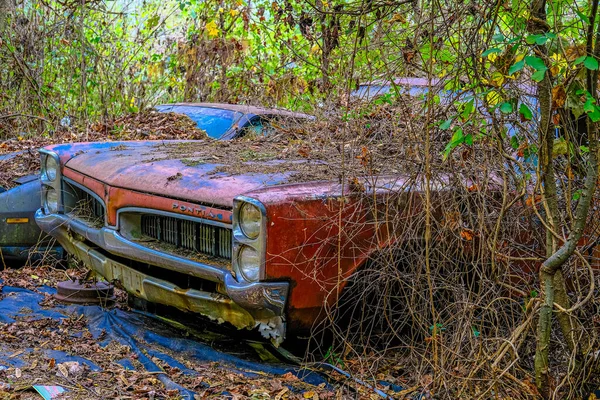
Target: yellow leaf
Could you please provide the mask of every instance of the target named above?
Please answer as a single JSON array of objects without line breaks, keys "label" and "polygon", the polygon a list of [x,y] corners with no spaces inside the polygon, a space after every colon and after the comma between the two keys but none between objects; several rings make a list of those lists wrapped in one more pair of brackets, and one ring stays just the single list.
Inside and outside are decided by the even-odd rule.
[{"label": "yellow leaf", "polygon": [[515,62],[519,62],[524,59],[525,55],[524,53],[520,53],[522,54],[518,54],[515,58]]},{"label": "yellow leaf", "polygon": [[239,11],[234,9],[233,9],[229,11],[230,15],[233,17],[237,16],[239,13]]},{"label": "yellow leaf", "polygon": [[33,279],[37,279],[35,280],[39,279],[39,276],[35,275],[31,275],[32,280]]},{"label": "yellow leaf", "polygon": [[500,102],[501,98],[500,94],[495,91],[491,91],[486,95],[486,99],[489,105],[493,105],[492,106],[497,104]]},{"label": "yellow leaf", "polygon": [[505,80],[505,78],[503,74],[497,71],[492,74],[490,82],[493,86],[497,87],[501,87]]},{"label": "yellow leaf", "polygon": [[[303,397],[306,399],[312,399],[316,395],[315,392],[311,391],[307,391],[303,393]],[[318,396],[317,397],[318,399]]]},{"label": "yellow leaf", "polygon": [[406,23],[406,20],[404,16],[400,13],[394,13],[392,17],[388,22],[390,23],[395,22]]},{"label": "yellow leaf", "polygon": [[207,32],[210,37],[215,37],[219,34],[219,30],[215,21],[213,20],[206,24],[206,28]]},{"label": "yellow leaf", "polygon": [[497,53],[489,53],[487,57],[490,61],[494,62],[497,58]]},{"label": "yellow leaf", "polygon": [[224,10],[221,6],[218,10],[219,13],[223,13],[224,11]]}]

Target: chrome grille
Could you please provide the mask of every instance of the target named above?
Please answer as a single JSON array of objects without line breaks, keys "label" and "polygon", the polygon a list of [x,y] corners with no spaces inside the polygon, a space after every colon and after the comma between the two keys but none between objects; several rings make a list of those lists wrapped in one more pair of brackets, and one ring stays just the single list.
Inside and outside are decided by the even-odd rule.
[{"label": "chrome grille", "polygon": [[230,259],[232,254],[232,233],[231,229],[185,219],[155,215],[141,215],[141,230],[143,234],[159,241],[184,249],[193,251],[207,255],[222,258]]}]

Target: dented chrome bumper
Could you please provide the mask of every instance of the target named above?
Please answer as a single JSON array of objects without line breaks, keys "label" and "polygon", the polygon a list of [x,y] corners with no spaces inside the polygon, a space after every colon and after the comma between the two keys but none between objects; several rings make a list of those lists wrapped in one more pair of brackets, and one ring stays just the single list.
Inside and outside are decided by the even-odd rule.
[{"label": "dented chrome bumper", "polygon": [[[227,270],[151,249],[129,240],[120,235],[118,231],[106,227],[100,228],[90,227],[82,222],[60,214],[45,215],[41,209],[37,211],[35,218],[41,229],[57,239],[62,246],[107,280],[118,280],[130,294],[153,302],[173,306],[184,310],[198,313],[219,321],[227,321],[239,329],[258,327],[264,336],[278,343],[283,340],[285,331],[284,313],[289,287],[288,282],[240,282]],[[223,293],[209,292],[192,289],[182,289],[165,280],[150,276],[126,265],[110,257],[106,252],[118,256],[153,265],[218,283],[223,289]]]}]

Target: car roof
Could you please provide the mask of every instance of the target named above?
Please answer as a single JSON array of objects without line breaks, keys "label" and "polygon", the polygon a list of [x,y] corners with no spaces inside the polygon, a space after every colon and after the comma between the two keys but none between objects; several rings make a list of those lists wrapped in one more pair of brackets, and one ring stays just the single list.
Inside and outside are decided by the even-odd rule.
[{"label": "car roof", "polygon": [[262,115],[268,115],[272,116],[277,115],[294,118],[313,119],[314,117],[307,114],[293,112],[285,110],[273,108],[268,108],[256,106],[239,104],[217,103],[205,103],[181,102],[180,103],[164,104],[157,107],[180,106],[192,106],[223,109],[245,114]]},{"label": "car roof", "polygon": [[441,82],[441,80],[437,78],[433,78],[430,82],[427,78],[407,77],[403,77],[392,80],[388,80],[380,79],[367,82],[360,83],[359,86],[388,86],[392,84],[403,86],[428,87],[430,83],[433,86],[435,86]]}]

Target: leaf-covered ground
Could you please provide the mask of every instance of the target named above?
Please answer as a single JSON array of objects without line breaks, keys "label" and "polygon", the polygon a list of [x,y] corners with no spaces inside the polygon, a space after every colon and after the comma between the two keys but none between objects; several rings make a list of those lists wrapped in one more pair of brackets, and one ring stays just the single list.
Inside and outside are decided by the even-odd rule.
[{"label": "leaf-covered ground", "polygon": [[[178,390],[168,390],[155,373],[146,372],[129,346],[122,345],[114,341],[104,347],[99,344],[103,337],[95,338],[87,328],[87,321],[83,315],[73,315],[60,319],[31,319],[27,317],[27,310],[19,310],[25,316],[13,323],[0,324],[0,346],[3,357],[18,358],[26,363],[19,368],[0,369],[0,398],[21,399],[36,399],[41,398],[32,390],[31,385],[58,385],[70,391],[63,398],[76,399],[150,399],[157,398],[176,399],[180,397]],[[314,386],[304,382],[290,373],[280,376],[265,374],[255,374],[251,377],[234,371],[229,367],[216,362],[197,362],[160,347],[159,351],[166,353],[185,365],[187,374],[157,358],[152,359],[164,372],[171,381],[197,393],[197,398],[306,399],[343,398],[350,393],[336,384],[326,389],[324,385]],[[56,300],[50,295],[41,290],[45,286],[55,286],[58,281],[82,275],[80,270],[54,268],[43,266],[18,269],[6,269],[0,273],[3,287],[18,287],[44,294],[45,298],[41,303],[42,307],[49,309],[55,305]],[[83,357],[100,367],[101,371],[92,371],[88,365],[75,361],[60,362],[51,356],[51,351],[64,351],[70,355]],[[126,308],[125,294],[117,290],[118,301],[113,307]],[[116,361],[127,359],[137,369],[129,371]],[[1,292],[0,301],[12,294]]]}]

